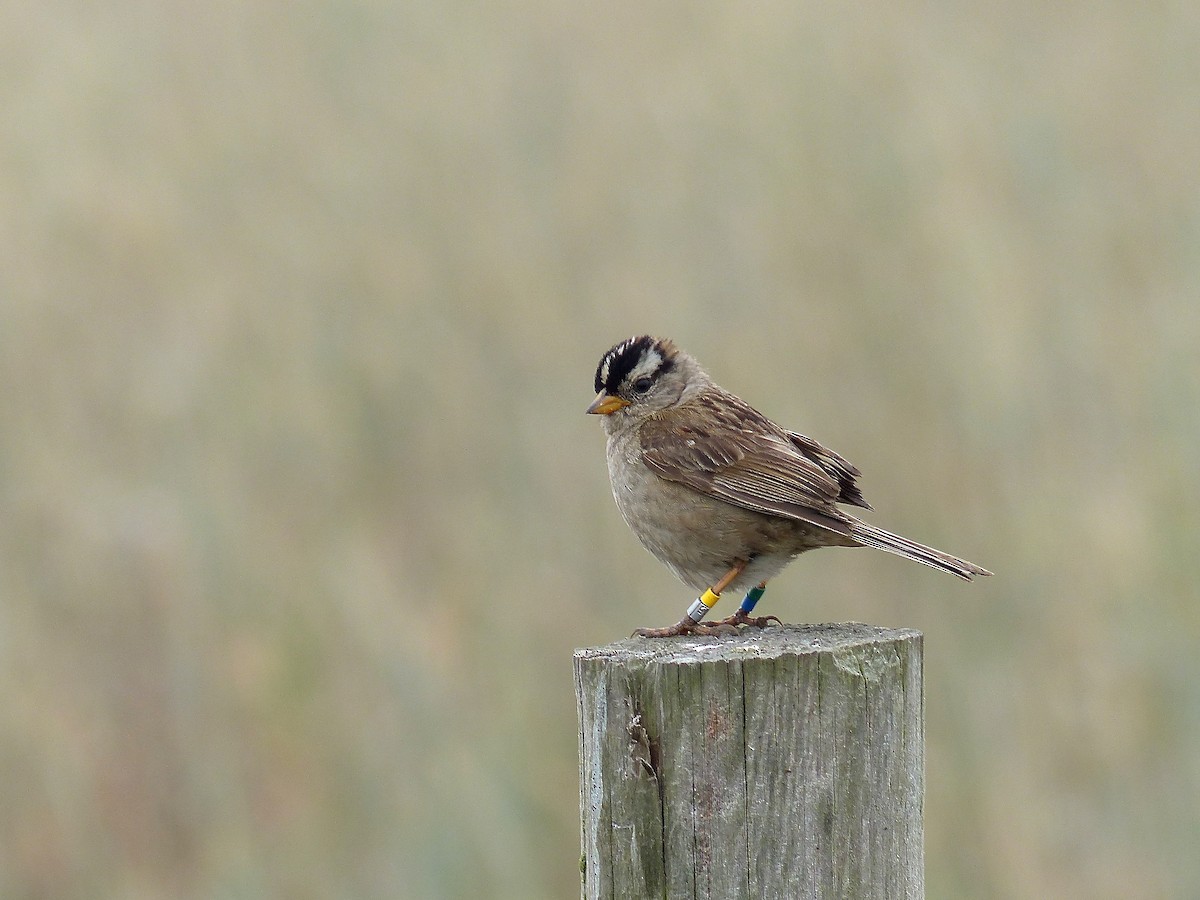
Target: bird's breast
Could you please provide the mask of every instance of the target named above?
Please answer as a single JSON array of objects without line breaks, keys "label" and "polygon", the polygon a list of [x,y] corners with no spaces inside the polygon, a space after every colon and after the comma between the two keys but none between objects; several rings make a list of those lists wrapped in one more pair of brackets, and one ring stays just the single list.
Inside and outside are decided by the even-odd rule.
[{"label": "bird's breast", "polygon": [[640,450],[620,441],[610,443],[608,459],[613,496],[623,517],[642,545],[692,588],[702,589],[714,583],[727,571],[735,559],[759,558],[760,564],[754,567],[757,581],[775,574],[793,555],[790,536],[795,523],[738,507],[657,475],[642,462]]}]

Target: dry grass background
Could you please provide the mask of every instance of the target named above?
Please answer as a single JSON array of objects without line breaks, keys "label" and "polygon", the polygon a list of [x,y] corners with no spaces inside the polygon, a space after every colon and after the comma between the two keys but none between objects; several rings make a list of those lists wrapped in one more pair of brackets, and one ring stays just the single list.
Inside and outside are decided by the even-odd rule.
[{"label": "dry grass background", "polygon": [[560,898],[577,892],[577,786],[570,650],[675,619],[691,597],[629,537],[608,496],[599,425],[582,414],[600,352],[635,331],[668,333],[699,356],[724,384],[858,463],[878,522],[993,567],[998,577],[970,586],[878,553],[827,551],[793,565],[764,602],[788,621],[864,620],[926,631],[928,728],[927,854],[930,897],[1188,897],[1200,894],[1200,553],[1200,362],[1200,7],[1191,4],[621,3],[592,8],[558,0],[93,5],[54,1],[0,6],[0,862],[0,895],[9,898],[287,897]]}]

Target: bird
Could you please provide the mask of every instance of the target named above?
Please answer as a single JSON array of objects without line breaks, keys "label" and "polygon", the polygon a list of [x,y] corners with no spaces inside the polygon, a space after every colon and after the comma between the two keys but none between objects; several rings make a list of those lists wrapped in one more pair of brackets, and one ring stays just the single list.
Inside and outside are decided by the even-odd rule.
[{"label": "bird", "polygon": [[[675,626],[638,629],[633,634],[651,638],[732,633],[742,626],[761,628],[781,621],[775,616],[750,616],[770,580],[801,553],[823,547],[874,547],[969,580],[993,574],[980,566],[867,523],[841,506],[871,509],[858,486],[859,469],[810,437],[785,429],[713,380],[693,357],[667,338],[641,335],[618,342],[601,357],[594,377],[596,396],[585,412],[602,418],[611,488],[618,510],[641,544],[690,588],[702,592]],[[710,624],[702,621],[726,589],[748,589],[739,609],[726,619]]]}]

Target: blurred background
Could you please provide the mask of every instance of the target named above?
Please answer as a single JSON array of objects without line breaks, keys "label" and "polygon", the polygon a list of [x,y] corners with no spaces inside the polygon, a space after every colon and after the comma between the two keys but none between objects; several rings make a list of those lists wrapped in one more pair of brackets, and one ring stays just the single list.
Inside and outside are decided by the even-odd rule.
[{"label": "blurred background", "polygon": [[811,553],[779,577],[762,608],[789,621],[857,620],[926,632],[928,889],[930,897],[1200,897],[1200,500],[1200,7],[1194,4],[624,3],[590,8],[566,1],[97,4],[2,4],[0,9],[0,863],[3,898],[560,898],[578,895],[578,788],[571,650],[675,621],[691,598],[630,536],[610,499],[599,422],[583,415],[599,355],[633,332],[669,334],[766,414],[835,448],[861,467],[874,522],[980,562],[998,575],[970,586],[879,552]]}]

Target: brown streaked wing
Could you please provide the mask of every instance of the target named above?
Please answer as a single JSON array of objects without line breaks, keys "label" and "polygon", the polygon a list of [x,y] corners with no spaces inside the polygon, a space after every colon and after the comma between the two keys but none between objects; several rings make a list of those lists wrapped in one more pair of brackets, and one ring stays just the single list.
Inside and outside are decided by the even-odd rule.
[{"label": "brown streaked wing", "polygon": [[788,431],[787,435],[790,441],[808,458],[817,464],[839,484],[838,502],[854,505],[867,509],[872,509],[871,505],[866,501],[855,481],[860,474],[858,469],[837,453],[825,447],[813,439],[801,434]]},{"label": "brown streaked wing", "polygon": [[[820,465],[801,452],[785,432],[760,413],[729,393],[715,390],[690,401],[703,407],[702,414],[685,408],[667,413],[643,425],[640,434],[645,464],[660,477],[683,484],[714,497],[751,510],[814,524],[842,534],[849,534],[847,519],[836,506],[843,493],[843,485]],[[712,422],[711,428],[702,429],[680,420]]]}]

